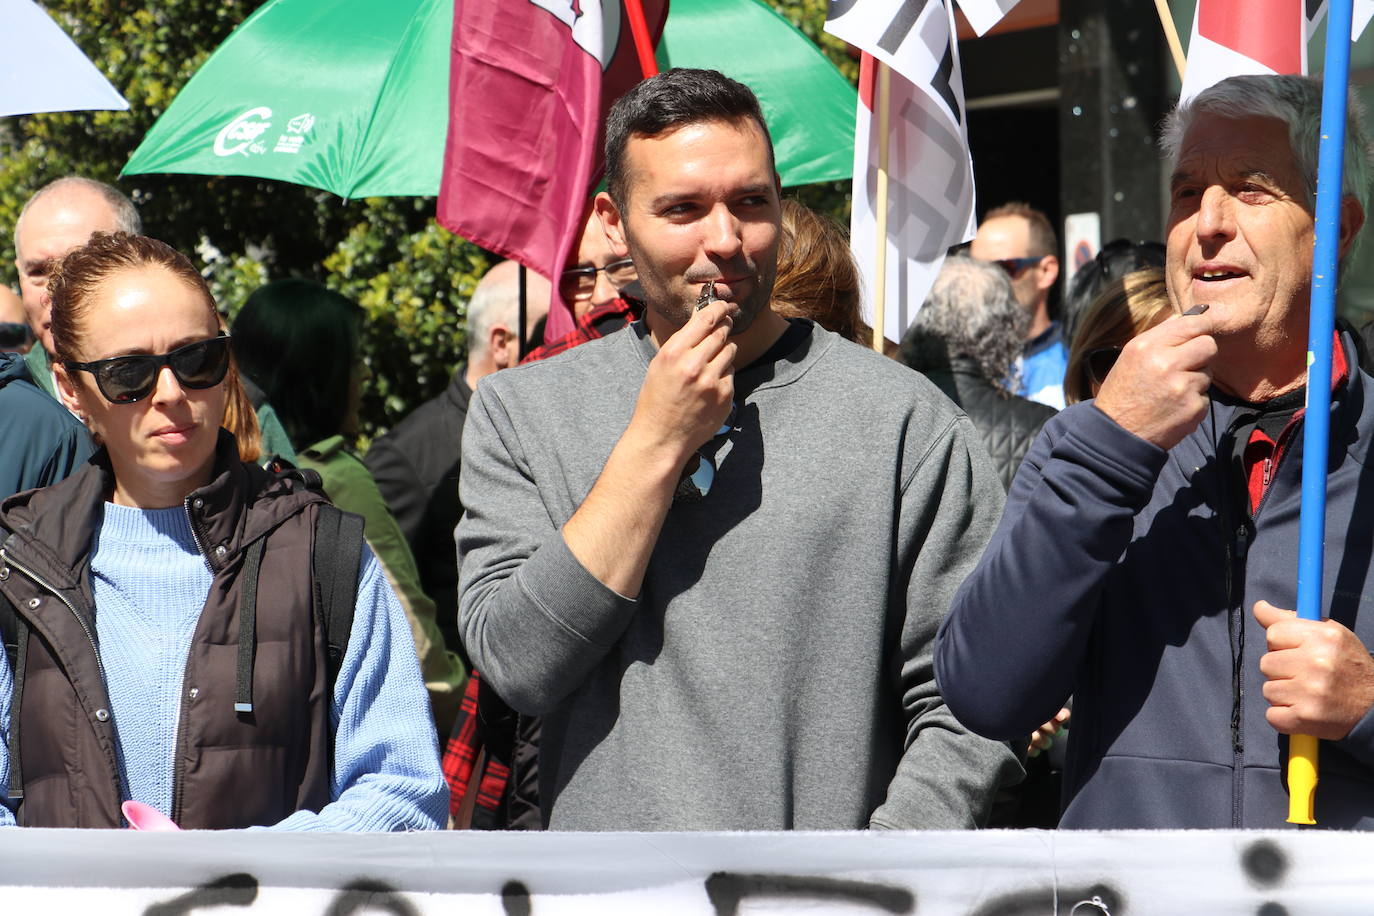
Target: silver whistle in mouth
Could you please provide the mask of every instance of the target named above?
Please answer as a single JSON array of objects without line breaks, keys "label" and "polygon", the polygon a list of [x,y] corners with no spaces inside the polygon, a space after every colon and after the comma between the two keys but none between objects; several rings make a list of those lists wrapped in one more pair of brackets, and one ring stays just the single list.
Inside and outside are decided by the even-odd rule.
[{"label": "silver whistle in mouth", "polygon": [[698,311],[718,300],[715,294],[715,284],[713,280],[704,284],[701,292],[695,304],[695,310]]}]

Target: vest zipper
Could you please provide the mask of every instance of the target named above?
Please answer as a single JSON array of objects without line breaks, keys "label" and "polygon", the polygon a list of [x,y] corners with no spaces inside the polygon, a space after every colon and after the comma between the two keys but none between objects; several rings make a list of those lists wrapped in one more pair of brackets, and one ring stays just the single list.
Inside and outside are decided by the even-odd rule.
[{"label": "vest zipper", "polygon": [[97,642],[90,628],[72,603],[67,599],[56,589],[32,570],[15,561],[4,549],[0,548],[0,559],[22,572],[43,589],[50,593],[65,605],[81,627],[86,636],[93,650],[99,673],[103,684],[107,683],[105,671],[99,653]]},{"label": "vest zipper", "polygon": [[[184,767],[184,755],[181,751],[182,726],[188,713],[189,692],[186,683],[186,675],[190,662],[189,652],[183,668],[183,674],[179,689],[178,715],[171,748],[172,800],[170,818],[179,824],[183,799]],[[195,544],[212,576],[216,572],[209,559],[192,507],[192,499],[188,496],[184,501],[184,506]]]},{"label": "vest zipper", "polygon": [[[50,593],[63,603],[81,627],[93,651],[102,686],[107,688],[108,681],[95,637],[91,629],[72,603],[55,588],[40,576],[25,566],[15,561],[4,549],[0,547],[0,560],[23,573],[44,590]],[[123,793],[118,774],[117,756],[111,754],[109,761],[111,767],[110,774],[113,780],[116,798],[122,798]],[[103,724],[108,728],[112,728],[113,717],[111,714]],[[21,715],[21,710],[11,710],[11,716]]]}]

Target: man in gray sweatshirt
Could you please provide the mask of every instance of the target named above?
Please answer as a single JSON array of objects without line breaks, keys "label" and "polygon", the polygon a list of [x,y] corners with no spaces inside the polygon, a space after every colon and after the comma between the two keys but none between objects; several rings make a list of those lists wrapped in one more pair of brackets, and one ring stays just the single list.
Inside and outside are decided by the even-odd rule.
[{"label": "man in gray sweatshirt", "polygon": [[516,710],[544,716],[539,787],[547,825],[556,830],[963,828],[982,823],[997,784],[1020,777],[1009,747],[971,735],[948,712],[933,682],[931,645],[955,589],[975,563],[1000,514],[1002,496],[995,472],[967,419],[917,373],[804,321],[788,321],[769,310],[778,247],[780,187],[758,102],[747,88],[712,71],[672,70],[642,83],[615,105],[607,130],[607,191],[595,206],[612,248],[634,260],[647,304],[644,320],[552,359],[488,377],[473,397],[464,438],[461,489],[467,514],[458,528],[461,633],[478,669]]}]

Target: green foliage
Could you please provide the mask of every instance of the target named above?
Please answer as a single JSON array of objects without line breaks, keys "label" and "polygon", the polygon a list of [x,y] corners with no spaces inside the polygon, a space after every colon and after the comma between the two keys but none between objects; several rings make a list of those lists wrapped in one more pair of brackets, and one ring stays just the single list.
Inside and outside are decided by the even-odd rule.
[{"label": "green foliage", "polygon": [[[10,232],[25,200],[44,183],[66,174],[80,174],[117,184],[137,202],[149,232],[191,256],[201,265],[222,309],[232,317],[252,290],[265,281],[288,276],[310,276],[359,301],[369,316],[362,351],[372,375],[362,406],[362,442],[385,430],[421,401],[441,391],[465,350],[465,304],[494,256],[436,226],[433,199],[388,198],[346,202],[323,191],[251,178],[184,175],[139,175],[116,181],[120,169],[158,116],[204,60],[263,0],[44,0],[42,4],[130,102],[130,111],[59,113],[0,119],[0,245],[11,252]],[[858,66],[843,44],[822,34],[826,0],[768,0],[815,41],[852,81]],[[790,191],[802,201],[847,223],[848,186],[840,183]],[[0,257],[0,282],[15,282],[12,260]]]}]

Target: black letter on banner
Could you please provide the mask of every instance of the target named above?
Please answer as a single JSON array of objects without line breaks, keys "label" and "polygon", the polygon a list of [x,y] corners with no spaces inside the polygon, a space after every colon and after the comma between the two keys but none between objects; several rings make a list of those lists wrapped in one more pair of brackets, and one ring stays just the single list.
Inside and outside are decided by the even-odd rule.
[{"label": "black letter on banner", "polygon": [[375,909],[390,913],[396,916],[419,916],[418,910],[408,901],[399,895],[395,888],[382,882],[359,878],[341,889],[326,911],[325,916],[349,916],[359,911]]},{"label": "black letter on banner", "polygon": [[903,42],[917,21],[928,0],[905,0],[877,44],[880,48],[890,54],[895,54],[898,48]]},{"label": "black letter on banner", "polygon": [[949,107],[957,121],[962,122],[962,110],[951,85],[951,77],[953,73],[954,64],[953,49],[951,45],[946,45],[945,51],[932,86]]},{"label": "black letter on banner", "polygon": [[1057,899],[1060,913],[1068,914],[1070,906],[1077,910],[1073,916],[1101,916],[1104,912],[1118,915],[1125,911],[1125,899],[1114,889],[1104,884],[1099,884],[1092,887],[1029,888],[1022,891],[1003,894],[980,907],[970,916],[1031,916],[1055,911],[1055,904]]},{"label": "black letter on banner", "polygon": [[247,907],[255,903],[260,885],[255,877],[245,873],[235,873],[214,880],[169,901],[149,905],[144,912],[146,916],[184,916],[202,908],[225,906]]},{"label": "black letter on banner", "polygon": [[530,916],[532,909],[529,889],[524,883],[518,880],[510,880],[502,887],[501,892],[503,909],[507,916]]},{"label": "black letter on banner", "polygon": [[858,0],[829,0],[826,17],[827,21],[832,21],[847,13],[857,4]]},{"label": "black letter on banner", "polygon": [[915,908],[915,895],[906,888],[873,883],[820,877],[716,872],[708,878],[705,885],[708,896],[718,916],[736,916],[745,897],[778,897],[827,901],[836,900],[871,905],[893,914],[911,913]]}]

